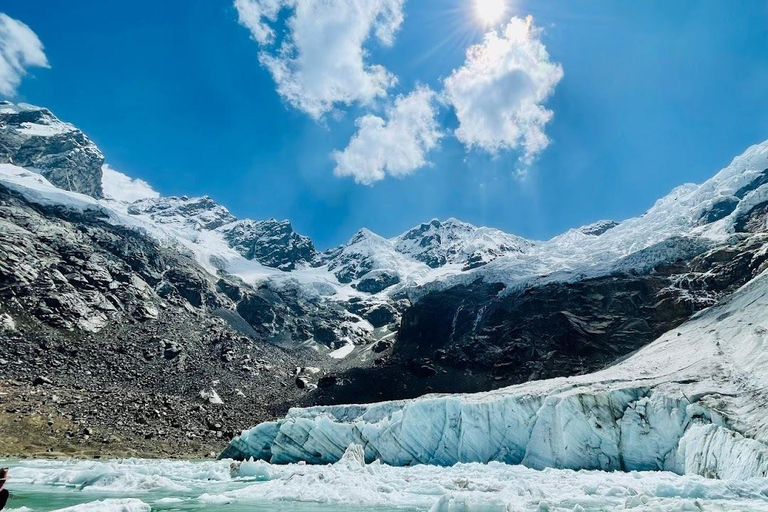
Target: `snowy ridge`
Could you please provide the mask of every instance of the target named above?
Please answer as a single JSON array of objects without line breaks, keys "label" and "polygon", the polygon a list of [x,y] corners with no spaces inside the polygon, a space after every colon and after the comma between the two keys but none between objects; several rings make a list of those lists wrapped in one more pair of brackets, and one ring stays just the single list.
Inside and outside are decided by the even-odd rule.
[{"label": "snowy ridge", "polygon": [[389,272],[396,277],[398,282],[405,277],[411,277],[426,274],[429,270],[426,264],[414,260],[404,255],[395,248],[391,240],[386,239],[364,228],[357,232],[343,248],[329,260],[328,267],[341,282],[348,283],[359,279],[372,271]]},{"label": "snowy ridge", "polygon": [[418,226],[395,238],[387,239],[362,229],[341,250],[328,254],[329,268],[343,283],[362,278],[368,273],[375,277],[384,274],[387,278],[385,294],[394,294],[408,288],[414,297],[423,292],[413,292],[413,287],[423,286],[427,290],[441,289],[481,278],[486,281],[504,283],[510,290],[541,278],[559,281],[604,275],[614,272],[646,271],[661,263],[689,257],[717,245],[729,243],[737,238],[739,220],[757,206],[768,201],[768,141],[750,148],[715,176],[701,185],[688,184],[678,187],[654,204],[644,215],[621,222],[601,221],[571,230],[546,242],[536,242],[488,228],[480,228],[452,219],[442,222],[435,220]]},{"label": "snowy ridge", "polygon": [[[140,225],[165,243],[185,248],[214,276],[223,271],[253,283],[265,280],[300,283],[342,300],[351,296],[381,295],[380,299],[406,292],[414,299],[424,292],[478,280],[504,283],[510,290],[540,279],[560,281],[627,271],[645,271],[658,264],[697,254],[716,244],[728,244],[740,228],[739,220],[768,199],[768,141],[752,147],[703,185],[688,184],[678,187],[641,216],[620,222],[602,221],[569,231],[546,242],[535,242],[493,229],[475,226],[453,219],[424,223],[388,240],[363,228],[340,248],[318,255],[310,239],[294,232],[289,222],[240,220],[210,198],[162,197],[143,181],[134,180],[104,165],[99,150],[75,127],[59,120],[45,108],[1,102],[0,118],[5,119],[4,136],[12,141],[33,139],[44,150],[47,139],[64,136],[71,152],[53,153],[41,163],[53,167],[42,174],[58,187],[72,190],[73,169],[82,166],[78,155],[88,155],[87,166],[99,165],[92,173],[78,177],[76,185],[94,197],[101,197],[101,187],[109,193],[100,206],[117,213],[131,225]],[[41,199],[39,190],[31,195],[48,202],[72,203],[71,197],[55,191]]]},{"label": "snowy ridge", "polygon": [[232,266],[249,275],[254,279],[265,279],[279,272],[252,261],[246,260],[227,245],[221,236],[212,231],[198,230],[195,219],[178,218],[179,222],[172,221],[172,215],[160,217],[168,222],[159,222],[149,214],[131,214],[127,211],[132,204],[108,199],[96,199],[87,195],[64,190],[53,185],[45,178],[36,172],[8,164],[0,164],[0,184],[20,194],[32,203],[48,206],[57,206],[83,212],[95,212],[107,222],[145,231],[167,246],[172,246],[192,255],[205,269],[215,276],[222,266]]},{"label": "snowy ridge", "polygon": [[443,287],[473,280],[480,277],[489,282],[501,282],[512,288],[523,285],[537,276],[547,276],[551,279],[562,280],[603,275],[617,271],[631,271],[651,268],[658,263],[697,253],[715,245],[726,243],[737,231],[738,219],[768,197],[768,145],[767,141],[752,147],[712,178],[701,185],[688,184],[677,187],[671,193],[657,201],[644,215],[626,220],[607,229],[594,229],[596,225],[571,230],[544,243],[534,244],[528,251],[503,256],[474,271],[450,277],[438,285]]},{"label": "snowy ridge", "polygon": [[[603,275],[619,271],[646,271],[659,263],[695,255],[715,245],[728,244],[738,229],[740,219],[768,199],[768,142],[750,148],[714,177],[700,186],[689,184],[678,187],[641,216],[620,222],[604,221],[573,229],[546,242],[534,242],[490,228],[477,227],[454,219],[427,222],[389,240],[363,228],[341,247],[319,255],[309,239],[294,232],[289,222],[240,220],[210,198],[162,197],[141,180],[134,180],[105,166],[102,183],[109,199],[99,205],[134,219],[127,223],[141,225],[164,243],[183,247],[215,276],[223,270],[253,284],[264,280],[299,283],[341,300],[353,296],[381,295],[381,299],[406,291],[413,299],[426,292],[476,280],[504,283],[511,290],[541,279],[560,281]],[[66,204],[70,196],[56,192],[44,199],[52,202],[54,196]],[[28,107],[3,104],[4,110],[23,111]],[[52,124],[66,129],[72,126],[52,118]],[[35,107],[30,113],[48,112]]]},{"label": "snowy ridge", "polygon": [[30,114],[19,125],[18,132],[30,136],[50,137],[56,135],[60,135],[72,132],[78,131],[76,127],[71,124],[59,120],[47,109],[24,103],[15,104],[5,101],[0,101],[0,115],[9,115]]},{"label": "snowy ridge", "polygon": [[293,409],[280,421],[262,424],[234,439],[222,457],[265,459],[279,464],[303,460],[318,464],[338,461],[350,444],[363,446],[366,460],[396,465],[428,464],[449,465],[461,462],[497,461],[539,468],[626,470],[661,470],[723,478],[768,477],[768,345],[768,275],[763,274],[718,306],[710,308],[616,366],[590,375],[528,383],[490,392],[471,395],[434,395],[412,400],[374,404]]},{"label": "snowy ridge", "polygon": [[0,102],[0,163],[8,163],[35,170],[45,176],[48,181],[63,189],[87,194],[96,197],[102,197],[102,168],[104,157],[96,145],[81,131],[72,125],[58,119],[47,109],[22,103],[17,105],[7,102]]},{"label": "snowy ridge", "polygon": [[102,186],[105,198],[121,203],[128,204],[143,199],[159,198],[160,194],[153,189],[148,183],[140,179],[134,179],[112,168],[108,165],[102,166]]},{"label": "snowy ridge", "polygon": [[461,264],[468,268],[479,267],[505,254],[523,252],[533,246],[534,242],[491,228],[475,226],[450,217],[444,222],[434,219],[410,230],[392,240],[397,251],[435,268],[448,264]]}]

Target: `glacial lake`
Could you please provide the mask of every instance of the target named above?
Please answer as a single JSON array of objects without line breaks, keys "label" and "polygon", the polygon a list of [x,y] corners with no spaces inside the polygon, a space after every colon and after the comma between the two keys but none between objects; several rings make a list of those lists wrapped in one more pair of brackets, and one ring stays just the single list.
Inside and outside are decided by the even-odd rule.
[{"label": "glacial lake", "polygon": [[633,473],[557,470],[537,471],[523,467],[500,464],[461,464],[448,468],[429,466],[398,468],[375,463],[364,465],[348,461],[326,466],[291,465],[275,466],[260,462],[247,462],[233,468],[232,461],[162,461],[129,459],[110,461],[87,461],[11,460],[0,463],[12,467],[8,487],[12,496],[7,506],[10,511],[43,512],[63,510],[70,512],[202,511],[347,512],[391,512],[428,511],[437,512],[586,511],[628,510],[643,511],[768,511],[768,479],[725,481],[660,472]]}]

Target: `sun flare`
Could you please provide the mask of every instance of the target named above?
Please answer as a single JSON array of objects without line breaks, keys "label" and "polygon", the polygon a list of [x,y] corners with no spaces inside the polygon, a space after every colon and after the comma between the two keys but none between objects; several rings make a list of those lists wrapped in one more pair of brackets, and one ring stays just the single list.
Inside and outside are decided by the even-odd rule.
[{"label": "sun flare", "polygon": [[506,0],[474,0],[475,6],[475,11],[476,15],[481,22],[487,25],[493,24],[499,21],[506,11]]}]

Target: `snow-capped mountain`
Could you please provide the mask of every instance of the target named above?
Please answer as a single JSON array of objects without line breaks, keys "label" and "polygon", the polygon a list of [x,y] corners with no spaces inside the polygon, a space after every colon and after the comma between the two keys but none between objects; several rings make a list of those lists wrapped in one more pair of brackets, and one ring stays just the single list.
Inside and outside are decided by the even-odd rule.
[{"label": "snow-capped mountain", "polygon": [[[185,382],[186,361],[200,369],[211,356],[213,372],[226,374],[218,394],[225,402],[242,399],[235,389],[239,372],[251,377],[270,364],[256,361],[259,348],[295,362],[289,381],[303,390],[303,403],[322,404],[412,398],[431,391],[452,392],[486,391],[529,381],[597,372],[702,315],[698,312],[717,306],[768,267],[768,142],[751,147],[705,184],[679,186],[640,216],[619,222],[603,221],[573,229],[546,241],[534,241],[452,219],[430,221],[389,239],[362,228],[340,247],[320,253],[309,238],[294,231],[289,221],[238,219],[210,197],[164,197],[147,184],[104,165],[100,151],[80,131],[40,107],[0,104],[0,159],[0,208],[0,347],[22,362],[10,368],[20,380],[28,379],[30,368],[45,368],[66,382],[71,382],[67,359],[38,347],[40,338],[66,351],[74,339],[106,343],[105,350],[89,350],[81,363],[106,380],[105,368],[126,364],[125,350],[148,354],[127,359],[138,368],[162,364],[152,355],[159,346],[178,369],[170,373]],[[527,390],[544,402],[566,391],[539,392]],[[132,383],[134,369],[127,369],[120,378]],[[177,360],[174,354],[186,354],[190,359]],[[524,422],[541,421],[523,414]],[[160,384],[144,379],[149,388]]]},{"label": "snow-capped mountain", "polygon": [[443,222],[437,219],[420,225],[393,239],[396,250],[426,264],[431,268],[437,268],[449,264],[459,264],[465,270],[482,266],[495,259],[508,254],[525,252],[533,246],[534,242],[491,228],[479,227],[451,218]]},{"label": "snow-capped mountain", "polygon": [[95,144],[78,129],[71,124],[60,121],[47,109],[25,104],[14,104],[0,100],[0,162],[36,169],[52,183],[62,189],[82,193],[98,198],[102,196],[101,180],[104,157]]},{"label": "snow-capped mountain", "polygon": [[448,275],[459,274],[482,266],[502,256],[523,253],[535,246],[534,242],[490,228],[480,227],[453,219],[442,221],[434,219],[391,239],[384,238],[367,229],[361,229],[345,245],[323,254],[327,267],[341,283],[353,283],[354,289],[374,295],[381,292],[397,293],[406,288],[441,279]]},{"label": "snow-capped mountain", "polygon": [[255,221],[247,219],[233,222],[218,229],[230,246],[248,260],[256,260],[265,265],[287,271],[295,270],[298,265],[308,266],[317,262],[319,255],[310,239],[295,232],[289,220],[279,221],[272,219],[261,221]]},{"label": "snow-capped mountain", "polygon": [[341,283],[350,283],[355,282],[357,288],[370,293],[377,293],[396,284],[410,277],[424,273],[428,270],[427,266],[399,252],[391,240],[386,239],[366,229],[360,229],[345,245],[329,254],[327,267]]},{"label": "snow-capped mountain", "polygon": [[145,216],[155,223],[173,225],[196,231],[213,230],[236,220],[234,216],[224,207],[217,204],[208,196],[192,198],[185,196],[179,197],[163,197],[143,199],[130,203],[127,212],[132,215]]}]

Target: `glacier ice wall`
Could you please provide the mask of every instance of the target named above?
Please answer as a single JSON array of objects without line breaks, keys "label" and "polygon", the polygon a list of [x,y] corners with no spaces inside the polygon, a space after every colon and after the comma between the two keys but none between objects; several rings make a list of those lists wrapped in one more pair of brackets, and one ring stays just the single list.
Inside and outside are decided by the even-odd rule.
[{"label": "glacier ice wall", "polygon": [[547,468],[618,470],[665,470],[685,474],[735,478],[768,475],[768,447],[729,430],[720,417],[698,403],[691,403],[683,396],[674,397],[644,388],[631,387],[594,392],[576,388],[545,397],[525,394],[512,394],[477,400],[470,396],[438,396],[402,403],[377,404],[367,407],[326,407],[294,410],[283,420],[263,424],[245,432],[231,444],[222,457],[263,459],[275,463],[305,461],[318,464],[338,462],[349,445],[357,444],[363,447],[366,462],[377,460],[396,467],[419,464],[450,465],[457,463],[497,461],[540,469]]},{"label": "glacier ice wall", "polygon": [[763,274],[717,306],[710,308],[616,366],[591,375],[533,382],[485,393],[462,395],[432,395],[413,400],[373,404],[292,409],[285,418],[256,426],[233,440],[221,457],[262,459],[275,463],[306,462],[320,464],[338,462],[347,447],[355,443],[363,447],[365,459],[402,467],[417,464],[450,465],[461,462],[502,462],[538,468],[621,470],[661,470],[723,478],[768,477],[768,331],[768,276]]}]

